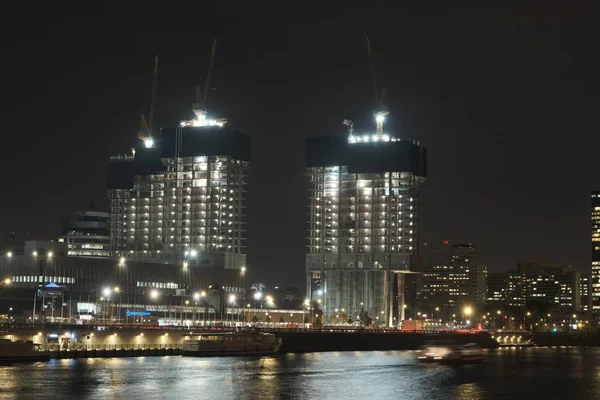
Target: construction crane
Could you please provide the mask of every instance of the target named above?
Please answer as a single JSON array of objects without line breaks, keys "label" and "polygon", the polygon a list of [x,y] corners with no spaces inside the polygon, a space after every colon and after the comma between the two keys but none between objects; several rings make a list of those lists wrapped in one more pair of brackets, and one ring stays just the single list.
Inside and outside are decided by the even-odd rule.
[{"label": "construction crane", "polygon": [[367,47],[372,78],[373,89],[374,95],[374,109],[373,114],[376,120],[377,128],[377,135],[382,137],[383,133],[383,129],[385,118],[389,113],[389,110],[387,106],[387,88],[382,89],[381,95],[379,95],[376,78],[370,42],[368,35],[367,37]]},{"label": "construction crane", "polygon": [[214,67],[214,63],[216,51],[217,43],[217,38],[215,38],[213,42],[212,52],[211,53],[208,70],[206,78],[204,85],[204,89],[203,93],[200,85],[196,85],[196,101],[193,105],[193,110],[196,115],[205,114],[207,113],[208,97],[211,81],[212,74]]},{"label": "construction crane", "polygon": [[158,71],[159,59],[159,55],[156,55],[155,60],[153,76],[152,91],[151,99],[149,117],[147,121],[143,111],[140,115],[140,129],[137,136],[139,139],[143,141],[146,147],[153,147],[154,143],[152,136],[153,136],[153,125],[155,113],[155,108],[157,96]]},{"label": "construction crane", "polygon": [[196,120],[184,121],[181,122],[181,126],[222,126],[227,123],[227,119],[209,119],[207,111],[212,74],[214,69],[215,57],[217,45],[217,38],[214,38],[213,45],[211,53],[207,75],[204,84],[204,88],[200,85],[196,85],[196,101],[192,106],[192,110],[196,116]]}]

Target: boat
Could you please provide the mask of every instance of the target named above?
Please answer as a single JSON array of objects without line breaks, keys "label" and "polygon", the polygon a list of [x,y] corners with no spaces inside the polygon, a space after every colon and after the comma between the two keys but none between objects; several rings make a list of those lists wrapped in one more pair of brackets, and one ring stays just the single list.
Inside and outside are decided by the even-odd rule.
[{"label": "boat", "polygon": [[485,354],[483,349],[477,345],[472,343],[465,345],[440,345],[424,346],[420,351],[417,357],[418,362],[432,362],[447,365],[466,365],[483,363],[485,360]]},{"label": "boat", "polygon": [[184,340],[182,354],[184,356],[197,356],[201,357],[212,356],[232,356],[255,355],[267,355],[277,353],[282,343],[282,339],[273,334],[260,332],[248,331],[237,331],[239,332],[221,333],[202,333],[195,335],[195,338]]},{"label": "boat", "polygon": [[422,362],[428,363],[439,362],[443,358],[449,355],[453,350],[454,345],[446,345],[436,344],[434,345],[428,345],[420,347],[417,357],[417,361]]},{"label": "boat", "polygon": [[2,338],[0,341],[0,361],[4,362],[8,361],[12,362],[17,361],[47,361],[51,358],[49,353],[40,349],[40,345],[32,342],[34,341],[26,341],[24,340],[14,341]]}]

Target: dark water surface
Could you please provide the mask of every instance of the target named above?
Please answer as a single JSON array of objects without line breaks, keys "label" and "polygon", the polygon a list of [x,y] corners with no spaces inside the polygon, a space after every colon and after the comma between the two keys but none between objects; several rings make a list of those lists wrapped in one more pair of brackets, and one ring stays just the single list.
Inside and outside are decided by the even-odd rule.
[{"label": "dark water surface", "polygon": [[289,354],[268,358],[183,358],[178,356],[135,358],[56,360],[45,363],[0,366],[0,398],[31,399],[44,398],[67,399],[171,399],[385,399],[600,399],[600,348],[530,348],[526,349],[506,349],[490,351],[485,365],[454,367],[415,364],[415,352],[392,351],[388,352],[342,352],[299,354]]}]

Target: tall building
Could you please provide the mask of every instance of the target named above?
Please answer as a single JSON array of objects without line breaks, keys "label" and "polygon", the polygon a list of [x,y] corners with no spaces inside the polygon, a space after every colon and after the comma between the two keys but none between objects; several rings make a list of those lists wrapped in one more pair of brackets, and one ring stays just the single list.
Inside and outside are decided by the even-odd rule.
[{"label": "tall building", "polygon": [[434,315],[433,310],[440,309],[440,315],[446,317],[457,312],[464,306],[472,306],[483,305],[486,299],[487,275],[487,266],[478,263],[475,247],[471,244],[450,244],[448,240],[441,243],[427,243],[423,252],[423,272],[422,311]]},{"label": "tall building", "polygon": [[356,310],[363,308],[381,324],[396,325],[404,318],[405,300],[405,274],[411,272],[411,266],[419,252],[420,206],[422,187],[426,178],[426,149],[415,141],[397,139],[381,132],[383,116],[378,116],[378,133],[358,136],[351,130],[348,136],[311,137],[306,139],[306,173],[308,180],[308,253],[306,257],[307,292],[314,301],[320,300],[326,319],[335,313],[334,309]]},{"label": "tall building", "polygon": [[199,113],[196,121],[185,121],[177,128],[161,130],[161,139],[150,139],[139,143],[130,155],[111,157],[108,167],[108,196],[110,200],[110,230],[112,251],[115,256],[141,261],[171,263],[181,263],[185,266],[218,267],[241,269],[247,264],[244,250],[245,230],[245,191],[246,177],[250,159],[250,139],[248,135],[230,128],[220,120],[207,120],[205,114]]},{"label": "tall building", "polygon": [[487,304],[493,307],[509,307],[524,308],[527,300],[527,281],[525,275],[517,271],[509,271],[507,272],[490,273],[487,278]]},{"label": "tall building", "polygon": [[592,283],[592,294],[593,312],[600,312],[600,191],[594,191],[591,195],[591,233],[592,255],[592,273],[591,277]]},{"label": "tall building", "polygon": [[77,211],[62,220],[62,232],[57,241],[67,243],[67,256],[80,257],[109,257],[111,254],[111,243],[109,225],[109,214],[105,212],[91,211]]}]

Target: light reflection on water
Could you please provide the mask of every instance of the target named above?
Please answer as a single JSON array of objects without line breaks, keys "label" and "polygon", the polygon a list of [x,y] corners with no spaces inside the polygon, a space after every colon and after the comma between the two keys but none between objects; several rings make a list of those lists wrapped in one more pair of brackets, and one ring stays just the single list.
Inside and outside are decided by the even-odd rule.
[{"label": "light reflection on water", "polygon": [[199,358],[163,357],[63,360],[40,363],[0,366],[0,398],[72,398],[101,399],[120,398],[149,400],[166,398],[189,399],[209,398],[214,399],[412,399],[510,399],[553,398],[600,399],[600,349],[578,348],[532,348],[528,349],[507,349],[491,351],[485,365],[457,367],[415,364],[415,352],[341,352],[280,355],[276,357]]}]

